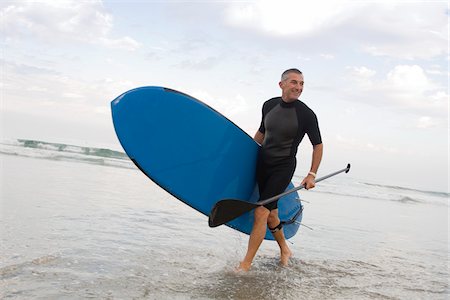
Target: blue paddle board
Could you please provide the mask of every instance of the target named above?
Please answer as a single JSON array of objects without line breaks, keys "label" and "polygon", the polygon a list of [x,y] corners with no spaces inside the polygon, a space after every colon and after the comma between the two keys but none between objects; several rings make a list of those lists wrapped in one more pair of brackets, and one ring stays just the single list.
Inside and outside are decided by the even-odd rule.
[{"label": "blue paddle board", "polygon": [[[126,153],[139,169],[162,188],[181,201],[207,216],[216,202],[222,199],[231,198],[254,202],[258,201],[258,189],[255,177],[256,162],[259,146],[248,134],[222,115],[204,103],[183,93],[163,87],[141,87],[124,93],[111,102],[113,122],[117,136]],[[296,192],[279,199],[279,215],[281,220],[286,222],[283,230],[287,239],[295,235],[301,222],[303,206]],[[225,225],[250,235],[253,222],[253,212],[248,212]],[[272,234],[267,230],[266,239],[273,240]],[[292,182],[288,189],[293,187]]]}]

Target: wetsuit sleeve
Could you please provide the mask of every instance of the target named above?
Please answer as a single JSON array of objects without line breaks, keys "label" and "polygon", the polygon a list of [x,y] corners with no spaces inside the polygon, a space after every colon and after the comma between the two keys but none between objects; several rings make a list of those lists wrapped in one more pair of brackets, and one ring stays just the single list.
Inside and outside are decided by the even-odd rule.
[{"label": "wetsuit sleeve", "polygon": [[312,145],[317,145],[322,143],[322,141],[319,127],[318,122],[317,116],[312,112],[310,117],[309,120],[306,132]]}]

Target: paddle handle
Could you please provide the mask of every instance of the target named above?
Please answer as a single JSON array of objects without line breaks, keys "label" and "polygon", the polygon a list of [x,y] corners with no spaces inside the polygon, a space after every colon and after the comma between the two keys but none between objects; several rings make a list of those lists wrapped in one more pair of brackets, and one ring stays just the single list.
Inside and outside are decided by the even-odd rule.
[{"label": "paddle handle", "polygon": [[[294,188],[275,196],[259,202],[257,204],[262,206],[277,200],[278,199],[282,197],[302,189],[306,187],[302,185],[299,186]],[[338,174],[343,172],[348,173],[350,169],[351,165],[349,163],[346,168],[342,169],[319,178],[315,180],[316,183],[321,181]]]}]

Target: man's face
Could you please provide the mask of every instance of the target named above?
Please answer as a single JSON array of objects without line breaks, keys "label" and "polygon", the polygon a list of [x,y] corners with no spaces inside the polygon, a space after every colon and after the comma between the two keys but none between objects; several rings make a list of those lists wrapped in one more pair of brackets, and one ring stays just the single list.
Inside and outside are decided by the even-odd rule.
[{"label": "man's face", "polygon": [[284,80],[279,83],[279,85],[282,90],[282,98],[287,102],[291,102],[297,100],[300,96],[302,92],[304,83],[304,78],[302,74],[293,73],[289,73],[287,79]]}]

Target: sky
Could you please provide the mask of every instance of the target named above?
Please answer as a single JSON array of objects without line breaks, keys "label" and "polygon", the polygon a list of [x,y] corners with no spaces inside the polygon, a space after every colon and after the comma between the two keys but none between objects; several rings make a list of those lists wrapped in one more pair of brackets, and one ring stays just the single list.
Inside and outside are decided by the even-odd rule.
[{"label": "sky", "polygon": [[[319,176],[345,167],[349,161],[352,165],[351,176],[360,180],[389,185],[448,192],[449,170],[449,5],[447,1],[327,1],[143,1],[57,0],[51,1],[2,1],[0,5],[1,19],[1,95],[0,140],[10,140],[19,138],[68,143],[77,145],[121,149],[112,125],[110,102],[126,90],[142,86],[162,86],[181,91],[199,99],[216,109],[252,136],[260,125],[262,102],[281,94],[278,84],[282,72],[289,68],[298,68],[304,73],[305,85],[300,99],[313,109],[318,117],[324,145],[324,153]],[[306,174],[311,162],[311,146],[306,138],[299,148],[297,174]]]}]

